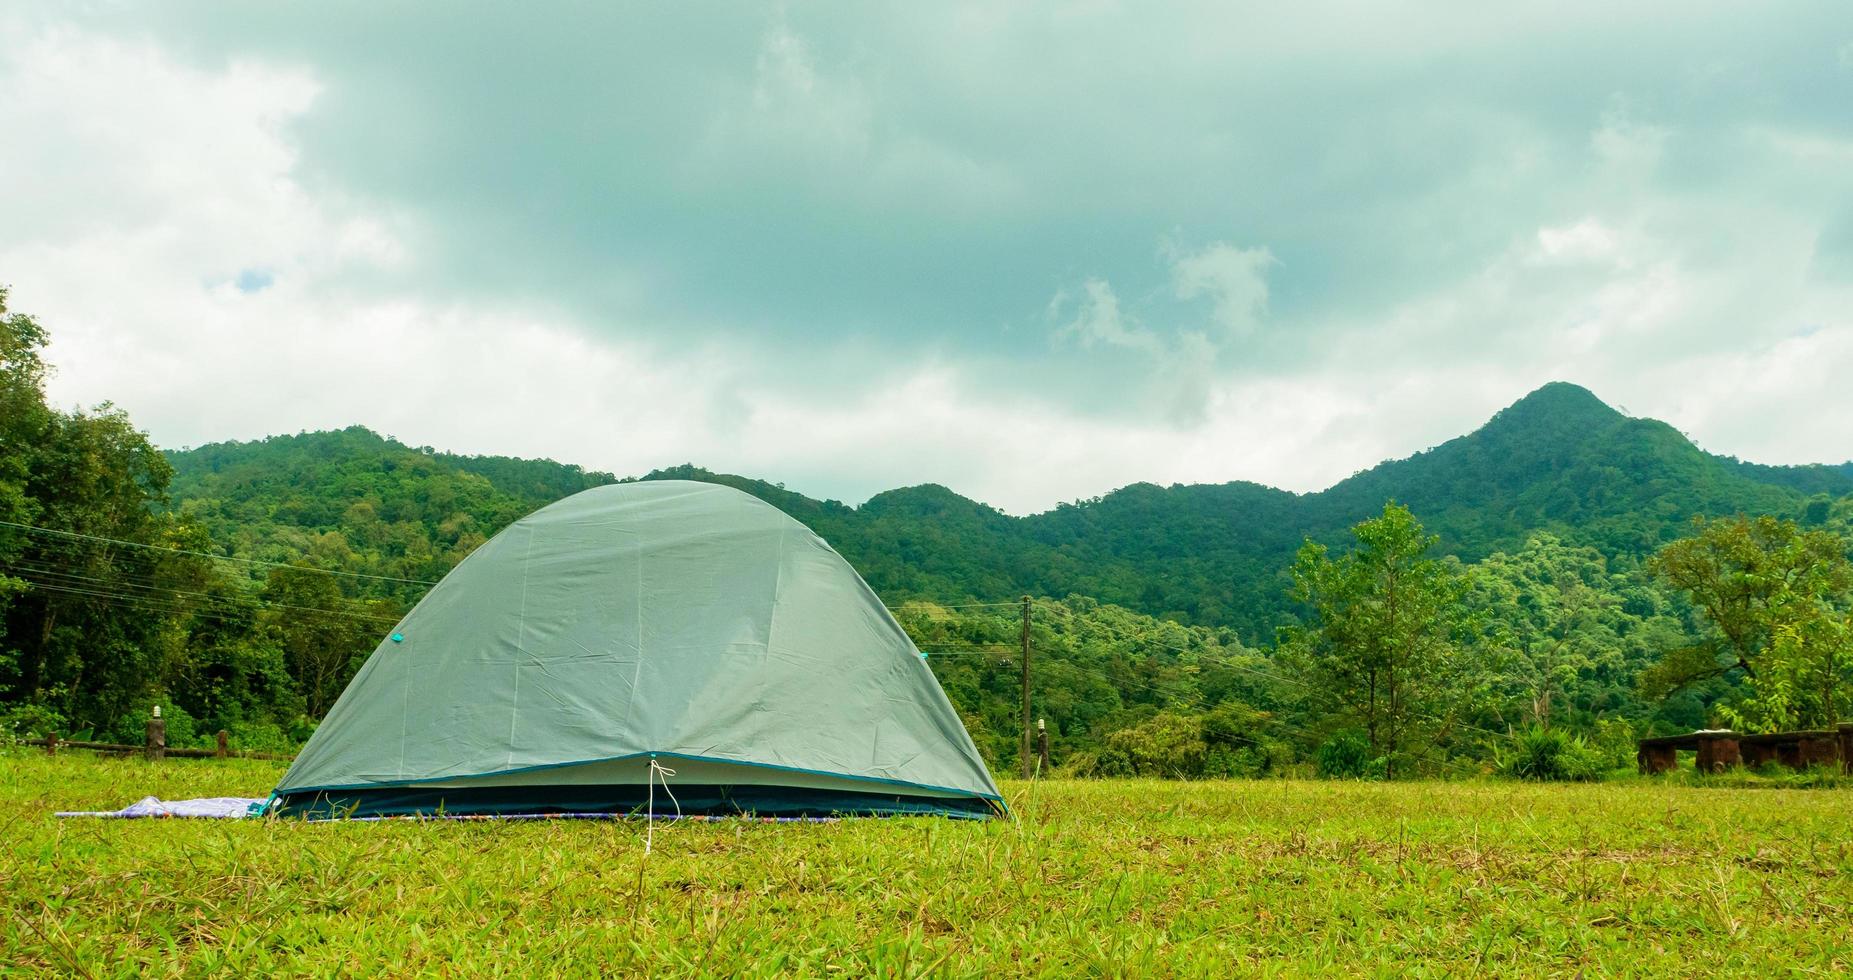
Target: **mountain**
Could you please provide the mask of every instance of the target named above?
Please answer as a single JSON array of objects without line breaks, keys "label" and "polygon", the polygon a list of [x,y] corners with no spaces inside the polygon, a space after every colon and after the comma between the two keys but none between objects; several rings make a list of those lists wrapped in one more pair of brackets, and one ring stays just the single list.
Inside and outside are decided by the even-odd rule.
[{"label": "mountain", "polygon": [[[1766,466],[1706,453],[1664,422],[1625,416],[1579,386],[1553,382],[1501,411],[1477,431],[1408,458],[1385,462],[1317,493],[1296,494],[1251,483],[1158,486],[1144,482],[1035,515],[1015,518],[935,484],[887,490],[857,507],[809,497],[763,481],[685,466],[655,471],[642,479],[692,479],[728,484],[773,503],[827,538],[884,597],[993,600],[1022,594],[1082,594],[1182,622],[1234,628],[1248,642],[1263,640],[1288,614],[1286,569],[1302,540],[1342,542],[1349,527],[1394,499],[1408,506],[1440,537],[1442,549],[1470,560],[1517,545],[1534,530],[1549,529],[1631,563],[1682,532],[1695,514],[1764,513],[1807,518],[1814,498],[1853,495],[1853,463],[1839,466]],[[172,452],[174,504],[240,555],[279,560],[299,555],[376,575],[435,579],[493,532],[532,508],[616,477],[547,461],[455,455],[408,447],[359,427]],[[408,599],[416,586],[386,586]]]},{"label": "mountain", "polygon": [[[228,442],[166,453],[175,470],[169,493],[173,508],[205,525],[212,538],[238,556],[288,562],[304,556],[319,564],[372,575],[434,581],[500,528],[545,504],[596,485],[613,482],[615,476],[550,461],[447,454],[427,448],[412,448],[358,426],[340,430],[279,436],[248,442]],[[423,590],[413,583],[380,586],[397,598],[409,598]]]},{"label": "mountain", "polygon": [[1705,453],[1663,421],[1625,417],[1580,386],[1553,382],[1503,410],[1478,431],[1402,460],[1387,462],[1311,496],[1325,523],[1359,520],[1391,497],[1405,503],[1443,537],[1443,547],[1472,559],[1509,544],[1535,528],[1558,528],[1619,555],[1652,550],[1697,514],[1799,512],[1804,494],[1853,494],[1853,474],[1827,466],[1759,466]]}]

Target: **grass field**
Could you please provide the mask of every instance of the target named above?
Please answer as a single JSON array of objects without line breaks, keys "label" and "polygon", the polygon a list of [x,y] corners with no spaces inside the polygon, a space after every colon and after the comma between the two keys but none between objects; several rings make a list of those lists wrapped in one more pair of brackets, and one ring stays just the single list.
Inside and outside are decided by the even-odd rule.
[{"label": "grass field", "polygon": [[1064,782],[1007,786],[1020,822],[979,824],[917,818],[816,824],[658,823],[654,854],[643,860],[642,824],[625,822],[299,824],[288,822],[54,820],[53,809],[120,807],[140,796],[262,795],[283,771],[279,764],[232,760],[144,762],[0,749],[1,969],[85,975],[313,973],[831,975],[1578,974],[1847,974],[1853,966],[1853,794],[1845,790],[1723,789],[1633,782],[1565,787],[1498,783]]}]

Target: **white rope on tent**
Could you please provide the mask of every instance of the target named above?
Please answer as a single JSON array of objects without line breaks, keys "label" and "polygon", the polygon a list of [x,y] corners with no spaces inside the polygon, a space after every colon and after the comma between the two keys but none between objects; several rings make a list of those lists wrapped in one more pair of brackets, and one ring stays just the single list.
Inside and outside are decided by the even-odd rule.
[{"label": "white rope on tent", "polygon": [[662,766],[653,754],[649,760],[649,772],[647,782],[646,827],[646,846],[644,854],[646,858],[651,852],[653,843],[654,795],[655,786],[659,778],[676,809],[676,813],[678,820],[682,815],[679,804],[668,784],[668,777],[676,774],[676,770]]}]

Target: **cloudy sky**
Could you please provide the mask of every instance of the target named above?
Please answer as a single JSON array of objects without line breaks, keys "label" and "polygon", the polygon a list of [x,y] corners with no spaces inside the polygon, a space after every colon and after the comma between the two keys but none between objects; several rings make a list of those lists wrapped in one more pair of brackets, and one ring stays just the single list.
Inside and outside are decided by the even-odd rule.
[{"label": "cloudy sky", "polygon": [[362,423],[418,446],[560,459],[629,475],[686,460],[853,502],[887,487],[937,481],[1015,513],[1134,482],[1258,481],[1305,491],[1466,431],[1542,382],[1575,380],[1630,413],[1668,419],[1709,449],[1771,463],[1853,458],[1853,20],[1844,3],[1302,4],[1261,13],[1231,5],[983,2],[879,5],[359,4],[8,4],[0,14],[0,282],[54,334],[52,395],[65,406],[114,400],[166,447]]}]

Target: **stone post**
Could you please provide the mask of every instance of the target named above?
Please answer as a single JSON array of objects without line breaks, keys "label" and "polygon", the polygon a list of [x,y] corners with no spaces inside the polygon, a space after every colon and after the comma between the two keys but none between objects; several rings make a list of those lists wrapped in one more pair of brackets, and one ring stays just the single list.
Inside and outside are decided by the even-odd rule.
[{"label": "stone post", "polygon": [[1742,758],[1739,742],[1734,732],[1700,734],[1697,754],[1696,767],[1699,772],[1711,774],[1719,773],[1741,764]]},{"label": "stone post", "polygon": [[1677,747],[1672,745],[1656,744],[1641,744],[1637,750],[1637,765],[1642,774],[1652,775],[1668,771],[1676,767]]},{"label": "stone post", "polygon": [[164,759],[167,746],[165,723],[160,714],[160,707],[156,705],[146,725],[146,736],[145,755],[152,760]]}]

